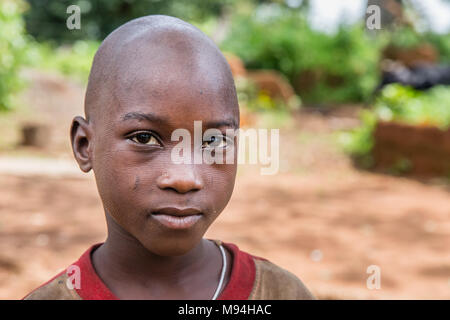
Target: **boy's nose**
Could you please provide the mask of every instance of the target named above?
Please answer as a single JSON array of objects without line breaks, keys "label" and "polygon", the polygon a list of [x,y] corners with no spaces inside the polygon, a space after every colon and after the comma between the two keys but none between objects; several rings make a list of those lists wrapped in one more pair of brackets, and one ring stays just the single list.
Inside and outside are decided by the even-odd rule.
[{"label": "boy's nose", "polygon": [[197,191],[203,189],[203,181],[196,172],[194,165],[186,166],[181,165],[177,165],[169,171],[165,171],[158,179],[157,184],[160,189],[166,190],[171,189],[179,193],[186,193],[192,191]]}]

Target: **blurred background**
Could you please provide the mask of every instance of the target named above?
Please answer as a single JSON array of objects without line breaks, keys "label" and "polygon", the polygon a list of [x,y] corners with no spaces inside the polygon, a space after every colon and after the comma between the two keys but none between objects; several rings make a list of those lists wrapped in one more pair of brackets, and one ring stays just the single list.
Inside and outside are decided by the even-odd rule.
[{"label": "blurred background", "polygon": [[[198,0],[182,1],[164,0],[0,0],[0,299],[19,299],[77,259],[92,243],[104,241],[106,231],[102,208],[92,174],[82,174],[72,157],[69,139],[69,126],[73,116],[83,114],[84,91],[93,57],[102,39],[118,26],[136,17],[151,14],[172,15],[194,24],[212,38],[226,55],[234,75],[241,108],[241,127],[280,128],[280,171],[275,176],[261,176],[255,166],[243,165],[239,168],[235,191],[230,203],[206,236],[238,244],[244,250],[265,257],[299,276],[319,299],[450,299],[450,87],[450,1],[442,0],[228,0],[220,1]],[[66,27],[67,9],[73,3],[81,10],[81,29],[70,30]],[[381,289],[369,289],[367,268],[372,265],[378,266],[381,273]],[[375,20],[372,4],[378,6],[380,21]]]}]

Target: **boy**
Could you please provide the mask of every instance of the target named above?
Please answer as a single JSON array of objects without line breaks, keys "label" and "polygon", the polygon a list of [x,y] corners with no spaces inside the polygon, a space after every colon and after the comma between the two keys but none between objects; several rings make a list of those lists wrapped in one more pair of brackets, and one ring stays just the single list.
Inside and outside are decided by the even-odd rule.
[{"label": "boy", "polygon": [[292,274],[264,259],[242,252],[235,245],[204,239],[204,233],[225,207],[231,196],[235,181],[236,163],[206,164],[175,163],[170,159],[176,143],[171,138],[173,131],[182,127],[193,133],[194,121],[201,121],[203,130],[214,128],[224,133],[203,141],[201,148],[193,148],[192,153],[204,152],[213,145],[228,152],[235,146],[225,136],[225,130],[239,128],[239,110],[234,83],[228,64],[214,43],[195,27],[178,19],[165,16],[147,16],[129,22],[117,29],[105,39],[95,56],[90,75],[85,100],[85,119],[77,117],[72,121],[71,138],[74,155],[82,171],[87,172],[93,169],[98,189],[104,208],[108,231],[107,240],[88,249],[78,261],[40,287],[28,294],[25,299],[307,299],[313,298],[301,281]]}]

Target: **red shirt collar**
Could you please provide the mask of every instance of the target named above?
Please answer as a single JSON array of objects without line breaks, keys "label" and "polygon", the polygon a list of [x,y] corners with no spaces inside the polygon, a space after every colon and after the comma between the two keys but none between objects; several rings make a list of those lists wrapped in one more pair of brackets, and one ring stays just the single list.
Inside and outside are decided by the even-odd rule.
[{"label": "red shirt collar", "polygon": [[[230,278],[228,283],[218,298],[218,300],[247,300],[254,286],[255,274],[255,264],[252,256],[247,253],[240,250],[236,245],[229,243],[222,243],[231,253],[233,260]],[[119,300],[101,280],[94,269],[91,258],[91,253],[103,243],[99,243],[90,247],[74,264],[80,268],[81,274],[81,283],[80,288],[76,290],[82,299],[87,300]]]}]

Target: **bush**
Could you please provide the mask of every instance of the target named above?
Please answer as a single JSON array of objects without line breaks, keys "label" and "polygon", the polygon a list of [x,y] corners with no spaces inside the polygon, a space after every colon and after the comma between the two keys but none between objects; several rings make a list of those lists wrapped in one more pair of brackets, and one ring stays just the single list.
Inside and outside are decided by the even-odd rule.
[{"label": "bush", "polygon": [[424,41],[424,35],[417,32],[410,27],[397,27],[392,30],[389,35],[389,42],[393,45],[403,48],[413,48],[423,43]]},{"label": "bush", "polygon": [[342,147],[343,151],[350,155],[359,166],[366,168],[370,168],[373,164],[373,159],[371,153],[374,143],[374,139],[373,135],[377,121],[376,117],[372,111],[365,110],[360,113],[361,126],[349,131],[339,132],[338,135],[338,144]]},{"label": "bush", "polygon": [[441,64],[442,63],[450,63],[450,36],[447,34],[438,34],[430,33],[426,35],[427,42],[428,41],[438,50]]},{"label": "bush", "polygon": [[292,111],[300,108],[301,104],[301,100],[297,95],[293,95],[288,101],[284,101],[282,98],[273,96],[264,90],[260,90],[252,80],[244,77],[236,77],[235,82],[239,105],[252,111],[272,111],[279,110]]},{"label": "bush", "polygon": [[70,77],[73,79],[86,83],[88,78],[94,56],[100,44],[99,42],[93,41],[83,41],[80,40],[73,43],[75,44],[56,47],[49,43],[39,43],[35,42],[29,45],[28,55],[28,62],[34,67],[42,69],[53,70]]},{"label": "bush", "polygon": [[439,34],[431,32],[420,33],[414,30],[409,27],[400,27],[395,29],[387,35],[391,44],[403,48],[412,48],[420,46],[421,44],[428,43],[432,45],[437,51],[439,55],[440,63],[450,63],[450,38],[448,34]]},{"label": "bush", "polygon": [[22,19],[21,14],[24,9],[24,3],[17,0],[2,0],[0,3],[0,110],[10,109],[12,106],[11,96],[20,89],[20,83],[18,74],[20,66],[23,60],[27,41],[24,31],[24,23]]},{"label": "bush", "polygon": [[450,127],[450,88],[443,86],[436,86],[427,91],[419,91],[412,88],[403,86],[398,84],[391,84],[383,89],[375,104],[374,111],[378,119],[386,121],[397,121],[417,125],[435,126],[445,130]]},{"label": "bush", "polygon": [[[260,17],[257,11],[249,16],[237,16],[233,21],[230,33],[221,45],[224,50],[232,52],[242,58],[246,66],[251,69],[275,69],[285,74],[300,94],[301,98],[308,102],[336,102],[363,101],[370,96],[378,81],[377,72],[377,65],[379,57],[379,42],[366,35],[363,28],[357,25],[341,27],[336,34],[327,34],[311,29],[303,16],[297,11],[280,10],[278,14],[268,17]],[[311,72],[317,76],[309,81],[316,81],[315,85],[308,90],[298,90],[298,77],[303,72]]]},{"label": "bush", "polygon": [[[59,44],[64,43],[72,43],[77,40],[85,40],[96,41],[104,39],[108,34],[121,25],[135,18],[152,14],[164,14],[178,17],[190,21],[205,21],[208,17],[220,15],[224,7],[237,0],[225,0],[221,1],[211,0],[191,0],[187,1],[171,0],[97,0],[93,1],[81,0],[27,0],[31,9],[25,15],[28,32],[40,41],[53,41]],[[81,13],[81,30],[67,30],[66,21],[69,15],[65,12],[70,5],[79,5]]]},{"label": "bush", "polygon": [[397,84],[392,84],[385,87],[377,98],[374,107],[361,113],[361,126],[352,130],[338,133],[338,141],[344,151],[356,159],[358,163],[366,167],[370,166],[372,162],[371,154],[374,143],[373,134],[377,121],[395,121],[409,124],[425,126],[434,126],[446,130],[450,128],[450,88],[443,86],[437,86],[427,91],[420,91]]}]

